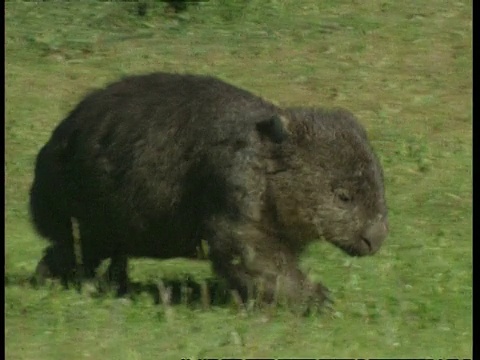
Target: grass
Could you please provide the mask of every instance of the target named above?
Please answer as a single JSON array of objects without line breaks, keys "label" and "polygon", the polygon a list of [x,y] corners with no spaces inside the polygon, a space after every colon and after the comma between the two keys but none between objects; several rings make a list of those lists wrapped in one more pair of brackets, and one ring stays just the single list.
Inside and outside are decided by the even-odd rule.
[{"label": "grass", "polygon": [[[162,3],[151,3],[145,16],[137,16],[135,2],[7,2],[5,10],[6,36],[6,209],[5,322],[6,355],[10,359],[167,359],[233,356],[242,357],[399,357],[472,358],[472,5],[471,1],[331,1],[255,0],[236,2],[213,0],[196,5],[177,15],[164,13]],[[227,304],[206,309],[179,304],[169,307],[154,304],[148,293],[138,293],[130,300],[64,290],[54,283],[34,291],[25,282],[37,263],[46,244],[33,231],[28,220],[27,203],[35,156],[55,126],[87,91],[127,74],[162,70],[213,74],[283,105],[343,106],[356,113],[366,128],[385,169],[391,231],[388,241],[375,257],[352,259],[323,242],[310,247],[301,262],[313,279],[322,280],[331,290],[336,300],[334,310],[316,317],[298,318],[282,310],[241,312]],[[211,276],[208,264],[176,260],[169,261],[139,260],[131,262],[131,277],[142,284],[189,274],[199,280]]]}]

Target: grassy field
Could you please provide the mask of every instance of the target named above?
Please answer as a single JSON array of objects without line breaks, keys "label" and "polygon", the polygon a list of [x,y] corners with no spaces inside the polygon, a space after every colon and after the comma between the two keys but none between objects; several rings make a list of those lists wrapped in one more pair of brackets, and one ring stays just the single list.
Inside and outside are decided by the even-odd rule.
[{"label": "grassy field", "polygon": [[[240,357],[472,357],[472,1],[402,1],[384,0],[358,1],[277,0],[221,1],[210,0],[177,15],[165,13],[161,2],[151,6],[144,17],[137,14],[135,2],[7,2],[5,11],[6,33],[6,264],[5,269],[6,359],[168,359],[233,356]],[[355,113],[366,127],[385,169],[391,233],[382,250],[374,257],[355,259],[322,242],[310,248],[302,259],[302,265],[312,278],[322,280],[331,290],[336,301],[333,309],[318,316],[299,318],[281,310],[242,312],[229,304],[203,309],[197,305],[158,306],[148,292],[135,293],[129,300],[106,295],[98,296],[94,289],[80,293],[62,290],[56,282],[35,290],[26,283],[47,243],[36,235],[29,224],[27,206],[35,156],[55,126],[88,91],[124,75],[160,70],[212,74],[283,105],[343,106]],[[160,278],[175,278],[189,274],[199,281],[211,275],[208,264],[177,260],[167,261],[137,260],[130,263],[131,278],[141,284],[154,284]]]}]

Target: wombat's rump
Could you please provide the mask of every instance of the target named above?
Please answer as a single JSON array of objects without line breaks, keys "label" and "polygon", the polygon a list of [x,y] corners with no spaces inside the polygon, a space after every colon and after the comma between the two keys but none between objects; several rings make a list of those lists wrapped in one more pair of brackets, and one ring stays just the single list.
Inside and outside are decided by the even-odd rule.
[{"label": "wombat's rump", "polygon": [[111,258],[121,292],[126,290],[127,257],[151,257],[155,258],[194,257],[201,240],[207,239],[214,270],[245,298],[251,289],[261,281],[263,299],[269,301],[276,297],[295,304],[301,301],[320,302],[325,298],[324,287],[310,282],[298,268],[297,257],[306,244],[322,237],[352,255],[375,254],[387,235],[387,211],[384,196],[382,169],[369,144],[364,129],[348,111],[307,108],[280,108],[248,92],[211,77],[160,73],[129,77],[88,95],[58,127],[38,155],[30,199],[32,219],[39,233],[51,242],[37,268],[37,277],[59,276],[67,283],[75,266],[70,218],[76,218],[80,226],[83,260],[87,276],[92,276],[102,259]]}]

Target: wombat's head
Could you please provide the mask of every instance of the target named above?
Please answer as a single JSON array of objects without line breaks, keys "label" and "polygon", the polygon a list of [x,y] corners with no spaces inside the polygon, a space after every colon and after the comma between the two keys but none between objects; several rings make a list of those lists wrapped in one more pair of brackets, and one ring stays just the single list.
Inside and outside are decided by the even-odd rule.
[{"label": "wombat's head", "polygon": [[379,249],[388,233],[387,209],[385,202],[382,167],[369,145],[365,131],[352,114],[345,110],[330,110],[293,108],[288,110],[285,115],[272,120],[258,130],[268,130],[274,143],[269,161],[269,192],[276,223],[286,241],[300,248],[305,244],[321,236],[351,255],[359,256],[373,254]]}]

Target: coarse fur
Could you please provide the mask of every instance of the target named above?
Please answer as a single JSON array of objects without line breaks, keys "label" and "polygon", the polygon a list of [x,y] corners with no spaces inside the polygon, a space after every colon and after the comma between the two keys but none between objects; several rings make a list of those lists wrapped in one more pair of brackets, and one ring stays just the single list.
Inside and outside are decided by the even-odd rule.
[{"label": "coarse fur", "polygon": [[270,301],[280,297],[290,303],[320,303],[327,297],[322,284],[313,284],[298,268],[298,256],[307,244],[322,237],[352,255],[367,255],[377,252],[388,232],[382,169],[368,142],[366,132],[351,113],[343,109],[289,108],[283,109],[244,90],[207,76],[156,73],[126,78],[88,95],[58,127],[38,155],[30,199],[32,220],[39,233],[51,242],[37,268],[37,277],[58,276],[68,283],[75,267],[71,224],[71,217],[79,222],[85,276],[92,276],[103,259],[112,258],[111,275],[120,285],[120,293],[127,290],[127,257],[149,257],[154,258],[195,257],[202,238],[208,241],[210,259],[217,274],[225,278],[243,299],[261,284],[263,300]]}]

